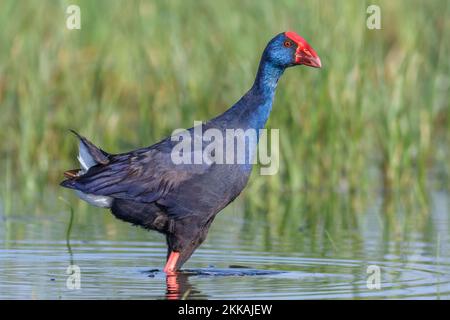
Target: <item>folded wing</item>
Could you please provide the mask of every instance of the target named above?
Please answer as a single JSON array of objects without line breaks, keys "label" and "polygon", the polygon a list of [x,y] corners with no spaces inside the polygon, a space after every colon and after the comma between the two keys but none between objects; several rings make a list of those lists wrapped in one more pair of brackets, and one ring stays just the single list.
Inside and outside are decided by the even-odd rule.
[{"label": "folded wing", "polygon": [[[209,170],[210,165],[204,164],[184,164],[178,165],[174,164],[171,158],[172,143],[169,139],[163,141],[149,148],[139,149],[133,152],[115,155],[110,155],[94,146],[90,142],[84,143],[86,151],[90,154],[93,149],[95,153],[93,157],[96,163],[88,168],[86,172],[82,171],[77,175],[65,175],[69,178],[60,184],[65,187],[78,190],[86,194],[99,195],[142,202],[153,202],[163,197],[181,183],[204,173]],[[81,142],[86,139],[79,136]],[[83,153],[80,144],[80,155]]]}]

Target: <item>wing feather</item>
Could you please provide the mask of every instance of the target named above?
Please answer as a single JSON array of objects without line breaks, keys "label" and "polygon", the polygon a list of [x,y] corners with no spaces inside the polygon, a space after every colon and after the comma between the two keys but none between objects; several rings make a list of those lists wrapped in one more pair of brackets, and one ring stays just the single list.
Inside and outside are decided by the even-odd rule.
[{"label": "wing feather", "polygon": [[109,162],[105,164],[99,164],[92,167],[84,174],[73,179],[69,179],[62,182],[62,185],[69,188],[76,189],[88,194],[108,196],[116,198],[138,201],[139,202],[153,202],[162,197],[175,188],[181,183],[205,172],[209,170],[210,165],[204,164],[187,164],[177,165],[172,162],[170,152],[170,140],[161,143],[145,149],[141,149],[128,153],[116,155],[109,155]]}]

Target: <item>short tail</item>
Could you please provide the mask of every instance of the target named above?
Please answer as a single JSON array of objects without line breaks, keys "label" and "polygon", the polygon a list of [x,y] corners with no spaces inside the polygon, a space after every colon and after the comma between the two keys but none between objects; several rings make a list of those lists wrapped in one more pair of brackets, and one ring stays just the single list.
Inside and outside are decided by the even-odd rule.
[{"label": "short tail", "polygon": [[110,155],[106,152],[97,147],[87,139],[79,134],[73,130],[69,130],[73,133],[79,138],[79,152],[77,157],[81,167],[81,169],[75,169],[64,172],[64,175],[68,180],[62,182],[61,185],[69,188],[71,184],[70,181],[76,178],[85,173],[92,167],[99,164],[105,165],[110,162]]},{"label": "short tail", "polygon": [[64,187],[76,190],[78,196],[82,199],[91,204],[99,207],[108,208],[112,206],[113,199],[111,197],[85,193],[80,190],[80,186],[77,178],[83,175],[92,167],[98,165],[107,165],[110,161],[110,155],[93,144],[88,140],[73,130],[71,130],[79,139],[79,150],[78,159],[82,169],[69,170],[63,173],[67,179],[61,182],[60,185]]},{"label": "short tail", "polygon": [[79,150],[78,159],[83,171],[87,171],[91,167],[100,164],[105,165],[109,163],[109,154],[97,147],[92,143],[84,137],[80,135],[75,131],[71,130],[79,139]]}]

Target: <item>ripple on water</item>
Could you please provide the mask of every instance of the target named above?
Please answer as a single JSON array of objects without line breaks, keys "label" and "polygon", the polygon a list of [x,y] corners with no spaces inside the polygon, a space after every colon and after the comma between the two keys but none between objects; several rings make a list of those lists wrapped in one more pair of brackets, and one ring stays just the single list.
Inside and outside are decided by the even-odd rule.
[{"label": "ripple on water", "polygon": [[[207,248],[199,250],[184,270],[174,277],[168,277],[158,268],[149,269],[148,266],[160,266],[164,263],[166,252],[161,243],[96,241],[90,242],[72,242],[73,256],[69,254],[65,242],[22,242],[9,242],[0,251],[0,298],[65,298],[124,298],[151,299],[160,298],[175,299],[179,298],[244,299],[377,298],[450,298],[450,259],[442,256],[438,262],[432,257],[424,255],[404,256],[386,255],[380,260],[318,258],[303,256],[297,253],[279,255],[235,249],[228,252]],[[81,291],[66,289],[67,266],[72,263],[80,266],[82,272]],[[367,268],[370,264],[378,266],[381,272],[381,290],[370,290],[367,286]]]}]

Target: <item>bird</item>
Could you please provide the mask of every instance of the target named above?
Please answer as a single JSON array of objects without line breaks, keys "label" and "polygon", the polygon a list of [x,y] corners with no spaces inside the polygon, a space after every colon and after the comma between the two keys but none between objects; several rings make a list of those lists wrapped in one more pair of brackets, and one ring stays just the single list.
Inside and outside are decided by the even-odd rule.
[{"label": "bird", "polygon": [[[163,271],[168,274],[175,274],[205,240],[209,229],[217,214],[238,197],[247,184],[253,165],[247,160],[254,156],[255,148],[250,147],[245,150],[245,163],[210,161],[204,161],[200,163],[174,163],[173,152],[178,142],[171,136],[165,138],[153,145],[128,152],[116,154],[109,153],[96,146],[85,137],[73,131],[79,140],[79,150],[78,157],[80,168],[64,172],[65,180],[59,184],[63,187],[75,190],[79,198],[95,206],[109,209],[116,218],[147,229],[156,231],[165,235],[167,246],[166,264]],[[262,54],[254,83],[250,89],[232,106],[221,114],[185,131],[193,136],[199,127],[202,134],[211,128],[222,134],[230,129],[259,130],[264,128],[271,112],[278,81],[287,68],[301,65],[316,68],[322,67],[320,58],[308,42],[294,31],[286,31],[277,35],[269,41]],[[201,142],[199,151],[205,151],[205,143]],[[259,134],[251,143],[258,144]],[[236,139],[246,139],[242,135]]]}]

